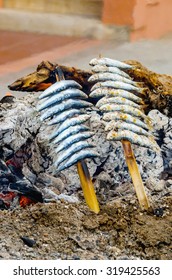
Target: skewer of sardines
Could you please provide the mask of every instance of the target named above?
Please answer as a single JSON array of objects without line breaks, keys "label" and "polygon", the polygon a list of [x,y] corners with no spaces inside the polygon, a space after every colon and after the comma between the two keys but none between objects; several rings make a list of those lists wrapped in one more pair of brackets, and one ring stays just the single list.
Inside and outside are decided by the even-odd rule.
[{"label": "skewer of sardines", "polygon": [[55,125],[55,129],[49,138],[55,145],[55,149],[56,159],[54,164],[57,169],[57,172],[64,170],[77,163],[77,168],[81,184],[86,202],[90,209],[97,213],[99,212],[99,206],[87,165],[85,160],[88,158],[93,158],[99,156],[94,150],[94,145],[86,141],[94,135],[84,123],[89,120],[90,116],[82,111],[83,109],[92,106],[92,104],[85,100],[89,97],[81,90],[82,87],[75,80],[64,80],[64,76],[61,69],[57,67],[57,73],[56,77],[61,79],[45,90],[39,97],[41,101],[37,110],[42,112],[41,117],[41,121],[49,119],[48,125]]},{"label": "skewer of sardines", "polygon": [[126,72],[133,67],[132,66],[116,60],[101,57],[103,58],[93,59],[89,62],[92,67],[93,75],[89,78],[89,82],[95,83],[91,89],[90,97],[97,98],[99,99],[96,105],[103,114],[103,119],[106,124],[105,129],[108,133],[107,136],[107,140],[116,141],[121,141],[123,146],[126,161],[141,208],[147,210],[150,206],[136,161],[134,155],[131,145],[131,143],[134,144],[152,149],[157,152],[159,152],[159,148],[150,131],[151,129],[151,121],[149,117],[145,115],[141,107],[143,103],[141,96],[145,93],[145,89],[141,87],[141,83],[133,81],[131,77]]}]

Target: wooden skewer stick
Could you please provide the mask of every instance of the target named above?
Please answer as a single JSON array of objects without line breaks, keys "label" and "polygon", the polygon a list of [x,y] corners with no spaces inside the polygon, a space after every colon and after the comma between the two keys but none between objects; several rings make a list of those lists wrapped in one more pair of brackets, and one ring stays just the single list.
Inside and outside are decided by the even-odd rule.
[{"label": "wooden skewer stick", "polygon": [[126,140],[123,140],[122,143],[126,160],[127,165],[131,176],[136,193],[140,205],[143,210],[148,210],[148,209],[150,206],[150,204],[147,196],[145,190],[140,173],[135,159],[133,150],[130,142]]},{"label": "wooden skewer stick", "polygon": [[83,160],[79,162],[78,161],[77,166],[78,174],[80,179],[81,185],[83,192],[85,200],[90,209],[96,213],[99,213],[100,210],[98,201],[95,193],[94,186],[92,182],[88,168],[86,162]]},{"label": "wooden skewer stick", "polygon": [[[94,186],[92,182],[91,178],[86,162],[83,160],[77,163],[77,169],[80,180],[81,185],[83,192],[85,200],[89,208],[96,213],[99,213],[100,210],[98,201],[95,193]],[[57,67],[57,71],[58,75],[56,73],[56,77],[57,81],[65,79],[63,73],[61,69]]]}]

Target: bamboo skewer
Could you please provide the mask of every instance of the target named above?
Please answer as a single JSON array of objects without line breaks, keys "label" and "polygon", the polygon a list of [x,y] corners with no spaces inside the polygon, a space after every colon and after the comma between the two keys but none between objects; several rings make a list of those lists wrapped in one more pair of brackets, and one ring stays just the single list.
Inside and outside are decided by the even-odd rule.
[{"label": "bamboo skewer", "polygon": [[[97,214],[100,210],[98,201],[95,193],[94,186],[92,182],[91,178],[86,162],[83,160],[77,163],[77,169],[80,181],[84,196],[86,202],[89,208]],[[57,71],[58,75],[56,73],[56,77],[57,81],[59,81],[65,79],[63,73],[61,69],[57,67]]]},{"label": "bamboo skewer", "polygon": [[150,204],[147,196],[145,190],[140,173],[135,159],[133,150],[130,142],[126,140],[123,140],[122,143],[126,160],[127,165],[131,176],[136,193],[140,205],[143,210],[148,210],[148,209],[150,206]]},{"label": "bamboo skewer", "polygon": [[82,160],[83,161],[78,162],[77,165],[78,174],[80,179],[81,185],[83,192],[85,200],[90,209],[94,211],[95,213],[99,213],[100,210],[98,201],[94,190],[94,186],[92,182],[88,168],[86,162]]}]

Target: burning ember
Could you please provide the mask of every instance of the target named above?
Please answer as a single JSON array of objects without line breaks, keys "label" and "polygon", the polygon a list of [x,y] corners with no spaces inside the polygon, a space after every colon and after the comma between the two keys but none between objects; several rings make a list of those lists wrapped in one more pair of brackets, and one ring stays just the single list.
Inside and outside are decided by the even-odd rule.
[{"label": "burning ember", "polygon": [[6,163],[1,160],[0,161],[0,210],[4,209],[13,208],[19,205],[22,207],[39,202],[43,202],[42,194],[32,186],[28,183],[22,174],[21,167],[21,162],[17,161],[16,163],[15,159],[15,155],[12,159],[7,161]]}]

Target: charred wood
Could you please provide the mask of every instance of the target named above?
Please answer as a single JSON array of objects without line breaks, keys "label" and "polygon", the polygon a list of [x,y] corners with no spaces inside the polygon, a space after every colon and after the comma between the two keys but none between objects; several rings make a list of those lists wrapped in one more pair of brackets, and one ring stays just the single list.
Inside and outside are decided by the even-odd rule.
[{"label": "charred wood", "polygon": [[[140,63],[132,60],[125,61],[125,62],[134,66],[135,66],[133,70],[128,70],[128,72],[132,77],[134,81],[142,82],[142,85],[145,89],[145,95],[141,96],[144,102],[143,108],[146,114],[152,109],[156,109],[164,114],[172,118],[172,76],[160,74],[158,74],[149,70]],[[47,61],[43,61],[37,67],[36,71],[24,77],[20,78],[10,85],[9,84],[9,89],[13,91],[25,91],[30,92],[35,91],[35,92],[44,90],[52,84],[56,82],[56,67],[59,66],[62,70],[66,79],[72,79],[78,82],[82,85],[84,92],[89,95],[91,86],[92,86],[88,81],[88,79],[92,73],[89,71],[85,71],[73,67],[69,67],[62,65],[54,64]],[[94,103],[94,100],[91,101]]]}]

